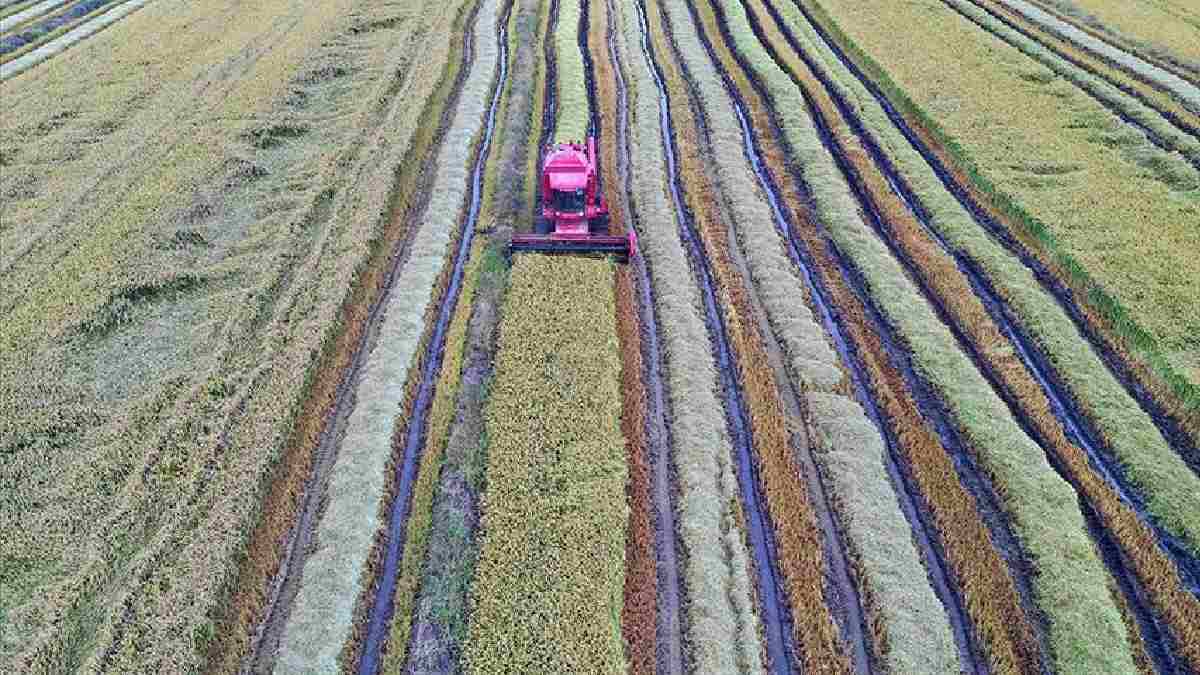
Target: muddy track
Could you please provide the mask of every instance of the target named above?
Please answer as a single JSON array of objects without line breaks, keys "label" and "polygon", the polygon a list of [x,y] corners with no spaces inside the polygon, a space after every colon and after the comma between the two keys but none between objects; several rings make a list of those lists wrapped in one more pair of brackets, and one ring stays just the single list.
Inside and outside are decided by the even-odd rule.
[{"label": "muddy track", "polygon": [[934,171],[944,186],[988,233],[1012,255],[1028,268],[1046,292],[1051,294],[1113,375],[1152,420],[1167,441],[1196,472],[1200,474],[1200,452],[1180,421],[1170,414],[1137,378],[1132,368],[1099,333],[1088,319],[1074,292],[1023,244],[976,199],[968,186],[953,175],[947,166],[896,109],[875,82],[867,76],[812,14],[801,0],[792,0],[825,43],[840,61],[869,91],[895,126]]},{"label": "muddy track", "polygon": [[[1176,153],[1170,147],[1170,143],[1159,134],[1113,103],[1072,81],[1073,86],[1126,124],[1142,133],[1154,146],[1167,153]],[[994,31],[951,1],[944,0],[944,4],[952,11],[990,35],[1019,50],[1017,46]],[[1087,68],[1076,61],[1059,53],[1052,49],[1048,49],[1056,56],[1087,72]],[[1200,160],[1180,154],[1184,160],[1200,172]],[[1139,101],[1162,116],[1166,117],[1164,112],[1142,101]],[[1168,121],[1178,128],[1176,121],[1168,117]],[[1121,89],[1102,77],[1105,83]],[[1186,129],[1180,129],[1181,133],[1191,135]],[[1030,58],[1041,65],[1039,60]]]},{"label": "muddy track", "polygon": [[[1066,438],[1085,450],[1093,467],[1103,478],[1155,533],[1164,550],[1172,560],[1189,586],[1195,588],[1200,565],[1178,538],[1166,532],[1147,512],[1144,500],[1128,482],[1116,459],[1069,389],[1063,383],[1040,346],[1032,340],[977,264],[954,249],[932,227],[928,211],[867,128],[811,56],[803,52],[785,25],[774,16],[793,49],[816,75],[837,107],[840,115],[861,142],[876,166],[908,210],[969,281],[973,291],[1049,402],[1050,407]],[[870,203],[871,224],[876,233],[906,270],[974,363],[985,376],[1019,421],[1034,431],[1031,435],[1046,452],[1053,465],[1057,460],[1046,438],[1025,422],[1029,414],[1012,393],[1006,388],[937,292],[921,279],[917,263],[898,247],[878,204]],[[838,149],[839,163],[843,164],[860,203],[873,201],[859,186],[861,181],[843,152]],[[1066,477],[1060,463],[1055,468]]]},{"label": "muddy track", "polygon": [[[838,600],[829,607],[835,618],[843,641],[848,646],[855,673],[868,673],[877,661],[869,636],[871,631],[859,592],[847,547],[834,514],[833,504],[814,459],[810,443],[805,440],[792,445],[822,536],[823,555],[826,567],[825,577],[826,597]],[[766,176],[761,158],[750,131],[744,103],[713,50],[707,34],[700,29],[700,38],[708,57],[720,74],[733,101],[742,131],[743,149],[771,207],[779,231],[786,231],[787,227],[777,189]],[[751,276],[731,228],[730,245],[732,258],[749,292],[768,354],[781,355],[783,350],[775,340],[756,292]],[[780,395],[786,409],[799,420],[803,417],[805,406],[800,393],[787,373],[781,356],[777,356]],[[704,26],[694,5],[689,4],[691,19],[697,27]],[[722,39],[731,44],[731,40],[722,25]],[[928,542],[928,537],[918,532],[918,541]],[[719,8],[713,7],[719,20],[723,21]],[[707,130],[702,130],[703,137],[711,143]],[[902,506],[911,506],[911,500],[902,500]],[[905,514],[912,523],[912,513],[906,510]],[[936,573],[935,578],[945,579],[945,574]],[[842,355],[849,369],[854,367]],[[685,79],[691,80],[684,67]]]},{"label": "muddy track", "polygon": [[1174,92],[1166,86],[1142,75],[1132,68],[1120,64],[1073,42],[1068,38],[1059,35],[1049,27],[1041,26],[1032,20],[1023,18],[1018,19],[997,10],[979,0],[969,0],[977,7],[1016,32],[1040,45],[1055,55],[1087,73],[1098,78],[1153,110],[1183,133],[1200,139],[1200,130],[1193,121],[1165,109],[1151,98],[1113,77],[1109,73],[1065,52],[1055,41],[1062,41],[1115,70],[1119,71],[1176,100]]},{"label": "muddy track", "polygon": [[737,375],[738,369],[726,332],[723,314],[716,298],[713,274],[683,198],[683,187],[677,164],[669,101],[664,81],[650,44],[643,2],[637,2],[642,51],[659,95],[660,121],[669,185],[681,239],[701,293],[704,315],[721,384],[727,426],[734,449],[737,480],[745,518],[746,535],[753,558],[759,615],[763,630],[767,657],[774,672],[792,672],[798,660],[792,635],[790,612],[780,583],[774,532],[759,493],[761,484],[752,455],[753,447],[748,413]]},{"label": "muddy track", "polygon": [[[353,354],[335,390],[334,399],[315,448],[311,475],[305,484],[295,522],[282,544],[284,554],[267,590],[267,600],[247,657],[240,669],[241,673],[268,673],[272,671],[276,652],[301,580],[304,560],[313,543],[313,536],[322,505],[322,496],[337,454],[347,421],[355,403],[355,391],[368,356],[381,328],[386,301],[405,262],[414,232],[409,230],[396,244],[390,256],[384,260],[388,268],[379,289],[370,303],[360,335],[353,348]],[[470,62],[471,41],[466,39],[457,75],[439,120],[437,138],[442,137],[449,125],[467,75],[467,66]],[[413,203],[409,212],[395,217],[407,219],[424,210],[432,181],[435,155],[431,152],[422,162],[420,185],[414,192],[424,196]],[[468,23],[474,19],[473,9],[466,19]]]},{"label": "muddy track", "polygon": [[404,543],[412,490],[420,454],[424,446],[428,414],[443,360],[447,330],[453,317],[481,206],[483,174],[495,127],[496,113],[507,74],[507,12],[501,19],[497,40],[499,46],[498,69],[482,138],[478,145],[472,177],[469,207],[462,228],[448,286],[441,299],[431,337],[427,344],[421,376],[411,417],[406,425],[402,463],[398,467],[398,486],[390,508],[386,551],[368,620],[357,672],[361,675],[373,675],[378,668],[382,645],[391,623],[397,570]]},{"label": "muddy track", "polygon": [[[682,638],[681,586],[679,579],[679,547],[675,519],[675,486],[673,482],[670,432],[666,421],[669,417],[668,401],[662,376],[662,351],[658,337],[659,326],[655,314],[652,288],[644,256],[638,254],[629,263],[634,267],[644,369],[643,377],[648,393],[646,404],[646,435],[651,457],[652,485],[651,491],[655,536],[656,572],[656,672],[662,675],[681,675],[686,669]],[[617,101],[617,163],[620,185],[624,187],[616,191],[624,207],[623,211],[630,220],[625,227],[632,227],[633,217],[629,171],[629,128],[626,85],[615,41],[619,16],[613,0],[605,0],[609,17],[607,46],[616,79]]]}]

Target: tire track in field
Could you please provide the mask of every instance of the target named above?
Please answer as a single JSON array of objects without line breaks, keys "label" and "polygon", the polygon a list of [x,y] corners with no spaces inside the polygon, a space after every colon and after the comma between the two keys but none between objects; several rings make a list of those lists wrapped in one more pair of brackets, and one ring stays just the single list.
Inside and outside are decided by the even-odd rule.
[{"label": "tire track in field", "polygon": [[[486,118],[483,137],[478,146],[471,181],[469,205],[456,251],[449,283],[440,303],[431,337],[427,343],[421,376],[411,417],[407,422],[403,447],[403,464],[398,468],[399,486],[391,504],[386,553],[379,579],[375,585],[374,596],[357,670],[360,675],[372,675],[377,671],[383,643],[392,619],[392,609],[397,567],[402,552],[418,458],[424,448],[427,417],[439,375],[445,347],[446,333],[454,313],[480,210],[483,191],[483,176],[494,130],[497,110],[507,77],[507,13],[501,17],[497,39],[499,47],[498,69]],[[467,59],[474,59],[466,49]]]},{"label": "tire track in field", "polygon": [[679,232],[686,254],[697,278],[712,349],[721,383],[727,426],[735,452],[737,481],[745,516],[745,534],[753,554],[759,616],[763,629],[767,659],[774,673],[793,673],[797,653],[792,637],[790,612],[779,580],[778,559],[773,533],[759,493],[760,481],[752,456],[753,448],[748,412],[737,374],[736,358],[730,346],[722,311],[716,299],[713,274],[683,198],[666,85],[650,44],[644,4],[639,0],[636,4],[642,51],[659,96],[660,122],[668,180]]},{"label": "tire track in field", "polygon": [[[1058,425],[1057,434],[1084,450],[1091,468],[1137,515],[1140,522],[1154,532],[1157,544],[1174,565],[1186,588],[1196,594],[1198,563],[1181,542],[1158,525],[1147,515],[1144,503],[1125,479],[1099,435],[1081,412],[1071,393],[1061,384],[1040,347],[1028,337],[1007,306],[975,263],[957,252],[934,231],[924,206],[826,75],[802,49],[776,16],[777,22],[796,53],[802,57],[818,78],[892,190],[946,256],[952,259],[1026,371],[1025,376],[1036,382],[1035,392],[1043,396]],[[1062,445],[1052,441],[1044,427],[1038,425],[1026,399],[1013,388],[1012,381],[995,368],[947,306],[946,301],[922,276],[919,263],[902,250],[876,203],[857,186],[861,183],[842,150],[834,148],[859,200],[871,215],[872,228],[910,275],[968,355],[1031,438],[1044,450],[1052,466],[1077,492],[1092,535],[1108,568],[1125,594],[1157,668],[1170,673],[1177,667],[1172,638],[1163,628],[1141,580],[1108,532],[1100,528],[1100,508],[1066,465],[1067,460],[1056,449]]]},{"label": "tire track in field", "polygon": [[[652,501],[655,536],[656,571],[656,672],[662,675],[681,675],[686,668],[682,644],[681,584],[679,578],[679,545],[675,517],[675,487],[670,467],[672,440],[666,420],[670,417],[664,383],[660,375],[663,369],[659,330],[649,273],[644,258],[641,254],[631,257],[630,264],[635,270],[638,315],[642,330],[643,377],[648,390],[646,434],[651,456]],[[616,81],[617,143],[616,153],[619,187],[616,191],[623,206],[622,212],[631,219],[629,156],[629,126],[626,84],[615,41],[619,16],[613,0],[605,0],[609,21],[606,42]]]},{"label": "tire track in field", "polygon": [[[382,325],[387,300],[407,259],[407,251],[412,239],[412,231],[397,241],[394,251],[384,259],[388,266],[379,289],[366,312],[360,334],[353,347],[353,353],[337,385],[326,422],[322,427],[314,454],[311,474],[305,484],[295,522],[282,545],[285,551],[278,568],[269,584],[265,606],[246,658],[240,670],[242,674],[272,672],[275,655],[300,584],[304,559],[311,548],[318,517],[322,508],[322,493],[331,473],[348,419],[354,406],[355,392],[372,345],[376,342]],[[455,80],[445,108],[439,117],[437,137],[443,136],[449,125],[467,75],[470,47],[469,39],[465,44]],[[427,194],[434,170],[435,155],[431,152],[423,161],[422,182],[427,185],[417,193]],[[423,208],[423,202],[418,202],[412,210],[419,213]]]}]

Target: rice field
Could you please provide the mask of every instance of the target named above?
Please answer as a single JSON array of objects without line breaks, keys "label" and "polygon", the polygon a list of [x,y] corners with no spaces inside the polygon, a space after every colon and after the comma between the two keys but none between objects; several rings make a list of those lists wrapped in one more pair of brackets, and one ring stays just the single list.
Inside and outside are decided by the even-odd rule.
[{"label": "rice field", "polygon": [[[1179,0],[689,0],[385,0],[228,2],[0,1],[0,531],[0,672],[435,673],[1168,673],[1200,671],[1200,55],[1200,13]],[[594,139],[611,232],[634,231],[638,249],[626,259],[510,251],[511,235],[534,230],[546,143]]]}]

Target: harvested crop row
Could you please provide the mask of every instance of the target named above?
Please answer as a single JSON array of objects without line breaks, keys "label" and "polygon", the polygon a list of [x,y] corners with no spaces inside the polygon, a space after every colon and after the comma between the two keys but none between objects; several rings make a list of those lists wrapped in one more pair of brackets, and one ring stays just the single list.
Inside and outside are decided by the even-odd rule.
[{"label": "harvested crop row", "polygon": [[1042,289],[1030,271],[976,223],[969,212],[942,186],[938,176],[896,128],[860,81],[831,53],[795,7],[784,7],[781,14],[790,31],[810,54],[823,55],[824,69],[841,95],[868,126],[929,214],[929,225],[952,246],[979,265],[1005,301],[1015,310],[1024,325],[1112,450],[1132,484],[1147,497],[1148,508],[1170,533],[1183,538],[1194,551],[1200,551],[1200,477],[1192,472],[1109,370],[1051,295]]},{"label": "harvested crop row", "polygon": [[[900,374],[892,367],[879,335],[865,317],[865,311],[832,266],[818,259],[816,268],[858,348],[860,358],[896,436],[898,448],[904,453],[910,470],[929,507],[948,560],[954,571],[970,616],[990,662],[998,672],[1037,670],[1039,647],[1007,566],[999,555],[977,511],[974,500],[959,481],[955,466],[939,439],[927,427]],[[775,174],[777,184],[790,186],[788,162],[774,147],[778,143],[773,120],[762,112],[765,108],[748,82],[740,82],[737,87],[750,103],[759,133],[768,137],[764,146],[766,161]],[[783,191],[784,200],[800,220],[796,231],[808,241],[809,250],[820,251],[824,246],[814,235],[817,230],[800,198],[803,187]],[[738,42],[752,44],[748,52],[757,56],[749,61],[757,79],[770,79],[774,67],[757,53],[736,8],[729,7],[730,29]],[[777,45],[783,42],[759,3],[750,5],[770,41]],[[783,63],[791,63],[785,50]]]},{"label": "harvested crop row", "polygon": [[[467,672],[624,672],[625,663],[619,627],[624,585],[625,524],[627,520],[625,446],[620,430],[620,350],[615,325],[615,303],[611,262],[536,256],[516,257],[502,317],[493,384],[485,415],[489,440],[482,526],[483,540],[472,593],[472,615],[464,657]],[[552,291],[566,284],[580,301],[565,303]]]},{"label": "harvested crop row", "polygon": [[590,118],[583,59],[578,42],[582,0],[559,0],[558,15],[555,25],[554,41],[557,93],[554,138],[559,141],[581,141],[585,139]]},{"label": "harvested crop row", "polygon": [[[1194,598],[1189,600],[1173,564],[1155,543],[1152,532],[1139,522],[1135,512],[1123,504],[1114,489],[1089,466],[1088,454],[1067,439],[1062,424],[1056,419],[1049,400],[990,317],[969,282],[894,193],[885,176],[868,163],[857,138],[841,121],[837,110],[810,73],[801,79],[809,99],[813,101],[842,151],[856,167],[865,190],[886,217],[885,240],[894,242],[923,285],[933,291],[935,299],[945,308],[960,333],[968,339],[975,355],[985,364],[1011,400],[1020,403],[1041,442],[1064,469],[1069,480],[1100,513],[1102,519],[1115,533],[1127,556],[1133,561],[1157,606],[1175,630],[1183,646],[1196,639],[1191,627],[1200,608]],[[795,63],[792,71],[801,76],[807,69],[803,63]],[[924,211],[923,199],[914,205]]]},{"label": "harvested crop row", "polygon": [[629,85],[628,98],[631,118],[630,175],[635,221],[639,223],[639,246],[650,268],[666,369],[672,424],[672,458],[679,487],[677,506],[679,534],[685,556],[681,578],[689,612],[683,624],[692,668],[722,672],[757,672],[762,669],[758,624],[748,572],[749,562],[738,519],[737,484],[731,464],[732,449],[717,392],[718,381],[705,325],[699,311],[700,298],[679,238],[669,198],[663,145],[649,53],[639,54],[639,5],[622,1],[616,41],[624,79]]},{"label": "harvested crop row", "polygon": [[[623,399],[622,432],[626,440],[628,473],[627,496],[630,509],[626,540],[626,570],[621,634],[628,648],[629,671],[635,675],[652,675],[655,671],[657,648],[657,567],[652,507],[649,426],[647,403],[648,396],[643,355],[644,342],[639,319],[635,271],[628,264],[617,269],[615,295],[618,333],[622,355],[621,387]],[[594,68],[593,78],[596,91],[596,114],[600,122],[600,175],[606,179],[605,184],[618,186],[609,190],[610,222],[622,229],[632,227],[625,209],[627,191],[621,183],[617,162],[619,143],[617,72],[609,47],[615,26],[610,4],[599,0],[589,1],[587,41]]]},{"label": "harvested crop row", "polygon": [[[701,138],[684,88],[702,78],[706,86],[721,88],[711,67],[704,59],[704,48],[686,10],[664,6],[666,23],[659,20],[656,1],[648,6],[649,26],[657,55],[678,53],[679,64],[664,58],[660,62],[669,93],[686,201],[704,245],[716,283],[749,412],[753,442],[753,458],[766,500],[778,552],[778,563],[791,606],[807,608],[793,614],[791,626],[801,661],[807,669],[822,668],[833,671],[850,668],[846,650],[830,611],[823,583],[812,582],[826,577],[823,539],[811,495],[821,495],[820,487],[810,492],[799,465],[790,442],[809,443],[804,434],[789,434],[780,389],[787,382],[777,382],[755,321],[749,291],[731,259],[728,236],[731,212],[744,219],[747,213],[735,204],[726,212],[705,167],[720,163],[701,155]],[[855,643],[861,642],[862,620],[858,613],[847,613]],[[839,592],[855,592],[843,571]],[[712,119],[712,108],[702,109],[710,129],[720,121]],[[728,157],[729,147],[712,147],[714,156]],[[669,30],[675,50],[664,38],[664,27]],[[852,597],[841,601],[857,608],[858,600]],[[690,81],[685,83],[681,69],[688,72]],[[841,546],[834,533],[831,546]],[[704,75],[697,70],[707,65]]]},{"label": "harvested crop row", "polygon": [[[784,135],[803,166],[818,213],[840,251],[862,276],[870,295],[911,349],[916,367],[931,381],[1001,494],[1006,509],[1036,571],[1033,585],[1039,607],[1051,616],[1049,642],[1056,667],[1072,672],[1090,668],[1097,672],[1120,672],[1133,667],[1120,614],[1107,594],[1107,574],[1090,541],[1072,489],[1053,472],[1040,448],[1024,434],[1004,405],[958,347],[953,337],[905,276],[903,271],[858,215],[858,207],[820,140],[811,120],[802,114],[807,106],[794,86],[764,81],[779,115]],[[1072,590],[1063,589],[1057,580],[1072,578]],[[1054,513],[1052,526],[1047,523],[1047,513]]]},{"label": "harvested crop row", "polygon": [[[464,202],[468,170],[460,149],[473,146],[482,125],[499,52],[494,34],[488,30],[474,30],[472,38],[474,61],[463,86],[457,109],[439,152],[431,198],[422,223],[411,241],[407,261],[396,282],[376,346],[368,358],[357,391],[358,402],[347,423],[347,429],[326,490],[329,497],[315,535],[322,546],[310,554],[305,563],[302,582],[280,644],[277,668],[294,670],[303,667],[332,671],[338,669],[338,657],[351,634],[355,602],[364,588],[371,586],[366,564],[377,532],[383,525],[380,505],[388,481],[385,469],[391,457],[392,441],[409,371],[426,332],[422,319],[427,315]],[[496,25],[497,1],[485,0],[478,11],[475,25],[489,28]]]},{"label": "harvested crop row", "polygon": [[[729,211],[737,214],[737,231],[775,334],[781,335],[791,360],[792,370],[807,395],[808,421],[812,426],[818,452],[815,456],[836,505],[849,550],[855,552],[861,589],[873,616],[876,650],[895,672],[958,672],[953,637],[943,609],[924,576],[921,559],[908,533],[910,527],[900,509],[884,465],[886,451],[881,437],[859,404],[841,393],[847,385],[837,367],[837,359],[805,306],[797,307],[796,299],[805,297],[803,286],[783,252],[770,210],[762,197],[755,177],[743,154],[743,160],[718,162],[716,170]],[[672,32],[685,57],[685,65],[699,95],[715,155],[727,158],[738,157],[740,137],[735,111],[713,64],[706,59],[694,31],[678,25]],[[720,37],[710,8],[698,7],[698,16],[708,24],[714,48],[725,55],[726,68],[733,61]],[[795,481],[791,489],[805,491],[796,467],[777,461],[770,473],[790,473]],[[808,602],[793,597],[793,606],[810,606]]]},{"label": "harvested crop row", "polygon": [[[1117,77],[1118,87],[1124,90],[1133,82],[1147,83],[1148,87],[1135,87],[1140,93],[1156,99],[1160,105],[1165,103],[1161,97],[1153,96],[1152,92],[1163,92],[1184,104],[1194,118],[1200,114],[1200,87],[1131,53],[1118,49],[1063,21],[1025,0],[975,0],[978,4],[997,16],[1005,17],[1026,34],[1035,34],[1040,31],[1043,37],[1052,35],[1059,44],[1055,51],[1067,54],[1072,61],[1089,61],[1085,54],[1111,65],[1118,71],[1131,77]],[[1173,112],[1187,114],[1184,110],[1172,107]],[[1195,126],[1187,130],[1195,136]],[[1115,73],[1109,72],[1110,82]]]},{"label": "harvested crop row", "polygon": [[[220,266],[237,285],[195,312],[214,319],[195,331],[206,349],[182,354],[162,371],[139,374],[138,359],[191,325],[156,321],[154,340],[126,341],[145,327],[137,307],[111,330],[73,341],[74,357],[63,358],[62,345],[49,340],[19,363],[4,363],[3,385],[27,388],[20,398],[4,395],[4,421],[17,424],[17,441],[5,427],[3,445],[28,454],[4,466],[5,485],[37,485],[39,505],[20,492],[3,490],[20,507],[2,509],[6,550],[27,560],[0,602],[7,617],[3,652],[22,672],[63,671],[64,660],[137,672],[202,667],[262,506],[262,498],[294,428],[305,425],[300,409],[317,370],[314,363],[340,331],[344,305],[385,225],[388,187],[408,143],[410,114],[395,103],[395,84],[363,76],[375,68],[404,66],[393,44],[420,38],[406,30],[349,35],[353,22],[333,2],[299,18],[282,43],[262,29],[279,5],[265,2],[216,40],[205,9],[163,17],[156,6],[110,32],[112,52],[78,52],[5,85],[5,103],[20,111],[4,129],[6,167],[0,181],[22,173],[28,161],[63,144],[81,149],[80,155],[62,156],[46,184],[74,176],[76,191],[101,183],[95,201],[37,190],[20,201],[74,202],[71,215],[54,218],[55,242],[30,252],[27,262],[105,234],[86,214],[111,208],[104,223],[132,227],[136,234],[120,240],[121,272],[146,273],[143,247],[164,228],[177,226],[170,212],[194,204],[194,195],[153,179],[178,170],[191,191],[221,188],[232,203],[249,198],[250,209],[270,200],[260,196],[286,182],[290,198],[272,217],[250,222],[254,256],[230,255]],[[246,63],[247,79],[213,84],[213,97],[186,102],[205,123],[181,123],[208,152],[176,165],[149,120],[172,110],[159,98],[189,85],[193,66],[201,71],[254,35],[278,48]],[[274,120],[288,111],[279,89],[306,96],[312,111],[340,113],[306,139],[285,143],[304,170],[276,161],[269,177],[242,159],[238,175],[222,162],[244,145],[228,127],[230,119]],[[55,389],[74,386],[65,372],[22,386],[35,366],[53,370],[90,361],[98,352],[134,392],[111,394],[112,380],[87,382],[88,397],[53,410],[52,437],[41,424],[22,425],[23,396],[56,398]],[[106,70],[132,52],[146,53],[162,57],[146,68],[172,73],[138,97],[136,83]],[[356,70],[335,90],[314,90],[300,76],[329,58]],[[121,35],[177,30],[175,20],[197,28],[181,32],[171,49],[195,41],[204,49],[159,53],[156,41],[120,40]],[[191,312],[196,298],[185,290],[155,298],[153,285],[143,287],[155,305]],[[121,210],[120,197],[142,181],[138,198],[164,205],[152,213]],[[58,118],[45,137],[28,136],[16,146],[8,132]],[[222,225],[244,222],[229,203],[221,207]],[[387,17],[396,7],[380,4],[364,11],[367,18]],[[95,91],[102,80],[120,104],[116,109]],[[140,160],[122,169],[117,160],[130,147]],[[14,225],[15,202],[6,202],[5,226]],[[416,76],[411,91],[424,98],[429,88]],[[128,280],[101,276],[91,281],[107,287]],[[44,452],[46,442],[70,446],[71,452]],[[174,268],[179,254],[161,253],[164,267]],[[89,129],[108,122],[106,140]],[[39,110],[42,100],[63,100]]]},{"label": "harvested crop row", "polygon": [[[916,17],[906,6],[888,4],[870,18],[839,0],[803,4],[883,89],[912,126],[939,141],[928,143],[961,184],[1053,264],[1123,342],[1131,364],[1147,361],[1160,378],[1156,389],[1170,402],[1164,380],[1185,403],[1176,406],[1182,417],[1193,416],[1200,394],[1186,376],[1194,349],[1188,347],[1186,335],[1197,335],[1200,327],[1180,325],[1178,317],[1196,316],[1192,301],[1200,292],[1192,287],[1200,275],[1180,273],[1191,265],[1178,251],[1196,249],[1195,234],[1174,226],[1188,218],[1176,208],[1185,192],[1176,192],[1160,179],[1150,178],[1136,162],[1135,146],[1112,142],[1130,135],[1105,112],[1067,88],[1022,77],[1031,74],[1021,55],[996,51],[996,41],[980,33],[936,2]],[[896,27],[923,25],[932,19],[938,26],[919,60],[906,58]],[[927,73],[934,67],[972,92],[949,107],[936,103]],[[1006,105],[1019,92],[1044,112],[1036,116],[1021,113]],[[996,54],[1004,64],[1011,62],[1016,74],[1003,73]],[[982,72],[990,86],[978,86]],[[836,23],[821,6],[837,13]],[[1012,156],[1027,158],[1014,166]],[[1138,194],[1136,201],[1119,196]]]},{"label": "harvested crop row", "polygon": [[[1037,660],[1038,649],[1003,561],[992,546],[972,500],[955,478],[955,470],[939,441],[922,424],[921,417],[897,372],[891,367],[874,331],[861,325],[862,312],[853,296],[828,279],[825,286],[833,292],[842,317],[859,316],[860,322],[849,322],[849,330],[857,339],[865,365],[893,425],[899,425],[898,443],[906,454],[915,477],[924,492],[935,520],[941,525],[943,545],[958,577],[968,608],[995,665],[1003,669],[1021,667]],[[943,663],[954,663],[952,643],[937,599],[926,588],[904,589],[901,581],[893,588],[885,588],[883,595],[908,592],[907,601],[884,603],[888,624],[896,634],[923,635],[931,625],[925,611],[907,615],[896,612],[899,605],[909,609],[924,590],[926,605],[941,622]],[[755,39],[743,8],[735,2],[724,2],[723,9],[732,39],[759,82],[773,80],[777,86],[788,86],[787,78],[763,51]],[[886,569],[903,575],[905,562],[920,569],[920,560],[913,550],[908,560],[894,558],[896,551],[904,548],[879,537],[863,536],[857,545],[871,557],[875,569]],[[873,468],[876,482],[890,492],[882,460],[876,468],[868,465],[847,476],[834,475],[843,492],[853,494]],[[914,663],[903,659],[924,658],[933,660],[933,651],[924,646],[922,655],[904,651],[912,640],[893,640],[900,648],[892,655],[901,671],[911,671]],[[760,101],[752,105],[759,128],[769,133],[773,126]],[[753,252],[770,250],[764,241],[774,234],[768,224],[760,238],[746,247]],[[777,174],[787,175],[785,160],[768,150],[767,162],[777,167]],[[736,86],[753,102],[759,100],[755,91],[743,75]],[[877,506],[874,502],[856,504],[861,513],[871,513],[870,521],[877,520]],[[767,274],[784,262],[776,252],[771,255],[779,260],[765,261],[759,274]],[[792,198],[793,212],[804,216],[806,210]],[[761,25],[764,9],[756,3],[752,6]],[[777,45],[782,41],[776,31],[767,31]],[[727,57],[726,68],[732,72],[738,70]],[[895,516],[905,528],[903,517],[897,509]],[[883,446],[876,441],[878,456],[884,453]],[[754,219],[743,219],[743,225],[754,224]],[[799,226],[811,232],[811,225],[804,223]],[[841,500],[854,508],[854,500]],[[916,642],[927,645],[928,637]]]}]

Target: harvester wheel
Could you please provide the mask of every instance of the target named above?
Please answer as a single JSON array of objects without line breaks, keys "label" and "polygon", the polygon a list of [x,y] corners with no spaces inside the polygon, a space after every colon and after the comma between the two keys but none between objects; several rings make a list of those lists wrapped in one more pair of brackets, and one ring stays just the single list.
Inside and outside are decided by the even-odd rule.
[{"label": "harvester wheel", "polygon": [[609,233],[609,215],[606,214],[592,219],[589,223],[589,234],[596,235],[605,235]]},{"label": "harvester wheel", "polygon": [[534,234],[547,235],[551,233],[554,229],[553,222],[548,218],[538,215],[534,221]]}]

